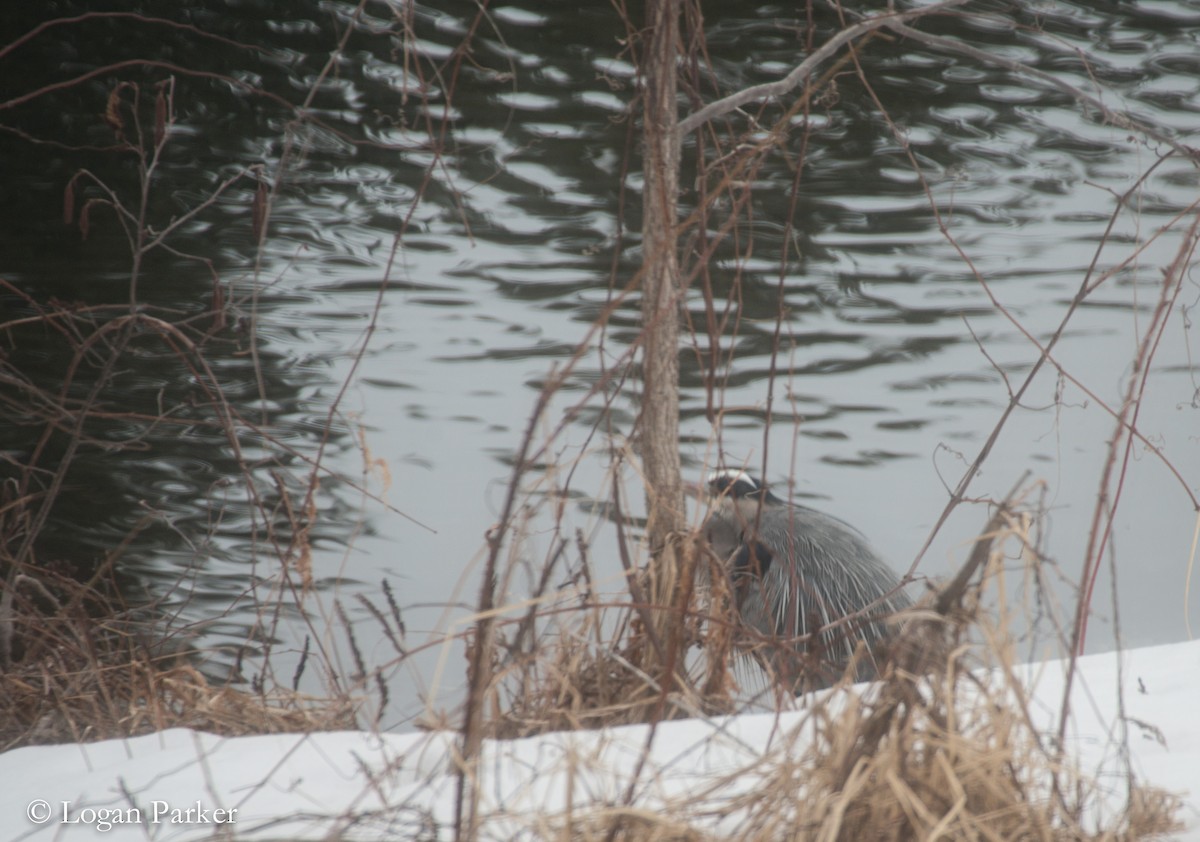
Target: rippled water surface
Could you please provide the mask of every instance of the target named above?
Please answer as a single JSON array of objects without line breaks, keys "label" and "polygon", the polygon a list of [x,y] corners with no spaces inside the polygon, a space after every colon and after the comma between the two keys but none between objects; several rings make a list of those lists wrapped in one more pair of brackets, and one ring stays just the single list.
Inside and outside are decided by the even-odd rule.
[{"label": "rippled water surface", "polygon": [[[152,190],[160,225],[244,168],[261,166],[275,192],[261,249],[251,222],[253,182],[237,183],[144,268],[141,300],[198,312],[210,304],[214,275],[229,287],[243,332],[215,359],[238,411],[270,428],[298,469],[325,444],[325,468],[369,486],[391,509],[326,476],[318,496],[313,565],[326,612],[337,595],[373,647],[373,620],[354,598],[392,582],[414,648],[468,616],[477,566],[540,386],[584,349],[535,436],[542,441],[594,384],[604,383],[545,452],[536,481],[569,489],[567,515],[606,557],[614,537],[592,500],[608,500],[613,449],[625,448],[637,410],[633,380],[616,376],[637,333],[636,295],[618,303],[604,333],[588,333],[639,267],[640,166],[628,109],[637,93],[626,28],[607,5],[426,6],[248,2],[203,2],[173,13],[197,30],[121,18],[90,19],[46,33],[2,60],[2,100],[107,63],[136,57],[162,62],[135,77],[146,89],[174,74],[178,129]],[[682,352],[684,465],[695,476],[717,457],[752,467],[808,503],[855,523],[900,571],[912,564],[957,483],[1087,278],[1119,266],[1070,319],[1053,354],[1069,378],[1047,365],[1005,427],[969,496],[1002,497],[1027,470],[1041,484],[1054,589],[1073,605],[1104,461],[1135,356],[1200,195],[1196,165],[1105,121],[1061,91],[972,59],[880,37],[861,48],[868,89],[849,63],[754,173],[750,206],[691,287],[685,305],[693,327]],[[231,485],[235,457],[213,432],[184,424],[150,429],[142,451],[82,453],[57,516],[53,552],[107,552],[145,512],[154,512],[127,562],[150,593],[170,593],[184,623],[202,621],[201,644],[238,646],[254,616],[250,578],[272,581],[249,537],[261,528]],[[1055,3],[926,21],[920,27],[1039,69],[1193,146],[1200,113],[1200,2],[1086,4]],[[130,159],[97,148],[112,141],[101,115],[115,72],[0,112],[2,125],[61,142],[38,145],[11,131],[3,135],[4,278],[27,295],[95,304],[128,301],[128,255],[119,226],[99,214],[86,240],[62,223],[63,189],[84,166],[126,191],[137,186]],[[1121,634],[1128,645],[1186,637],[1184,590],[1200,475],[1195,272],[1189,272],[1156,353],[1136,424],[1163,459],[1136,441],[1111,535]],[[808,19],[787,4],[704,3],[714,76],[704,75],[686,105],[781,76],[803,58]],[[147,350],[145,364],[119,372],[108,394],[113,406],[149,411],[193,388]],[[969,504],[958,509],[916,568],[920,578],[953,572],[988,510]],[[392,680],[391,724],[405,724],[434,681],[438,649],[428,649]],[[1115,645],[1108,569],[1099,583],[1090,649]],[[775,102],[719,124],[753,142],[783,113]],[[286,650],[327,626],[290,613],[272,633]],[[686,144],[681,204],[696,207],[695,159],[714,150],[694,136]],[[53,335],[21,336],[32,372],[56,355]],[[452,654],[441,683],[450,702],[463,662]],[[251,439],[244,457],[264,459],[258,480],[268,489],[277,478]],[[816,43],[835,32],[833,17],[817,12]],[[15,294],[0,294],[6,315],[25,305]],[[327,74],[320,75],[347,29],[352,33]],[[314,90],[305,124],[292,112]],[[718,203],[708,234],[730,219]],[[383,640],[367,660],[395,655]],[[9,37],[36,24],[34,9]],[[1107,231],[1119,195],[1128,203]],[[635,509],[641,492],[626,470]],[[3,447],[22,449],[19,429]]]}]

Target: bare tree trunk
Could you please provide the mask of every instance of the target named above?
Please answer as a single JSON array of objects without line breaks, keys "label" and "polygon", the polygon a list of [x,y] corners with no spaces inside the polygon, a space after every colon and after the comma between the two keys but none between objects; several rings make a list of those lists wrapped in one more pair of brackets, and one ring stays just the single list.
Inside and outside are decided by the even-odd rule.
[{"label": "bare tree trunk", "polygon": [[679,410],[678,386],[680,281],[676,237],[679,148],[676,89],[679,30],[678,0],[649,0],[647,12],[647,41],[643,56],[644,92],[643,303],[644,354],[640,444],[647,486],[648,520],[647,531],[651,552],[657,555],[667,545],[668,537],[685,527],[678,438]]}]

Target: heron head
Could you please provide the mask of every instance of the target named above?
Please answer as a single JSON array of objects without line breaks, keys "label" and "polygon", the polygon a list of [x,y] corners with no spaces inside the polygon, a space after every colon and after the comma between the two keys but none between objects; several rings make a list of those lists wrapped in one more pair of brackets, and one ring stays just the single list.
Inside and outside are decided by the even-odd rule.
[{"label": "heron head", "polygon": [[776,497],[762,481],[739,469],[721,469],[710,474],[707,481],[707,492],[719,505],[726,504],[740,507],[748,505],[782,505],[783,501]]},{"label": "heron head", "polygon": [[760,517],[760,510],[787,504],[773,495],[764,483],[745,472],[737,469],[721,469],[709,474],[706,483],[695,486],[696,496],[708,504],[710,537],[722,529],[738,536],[749,527],[756,524]]}]

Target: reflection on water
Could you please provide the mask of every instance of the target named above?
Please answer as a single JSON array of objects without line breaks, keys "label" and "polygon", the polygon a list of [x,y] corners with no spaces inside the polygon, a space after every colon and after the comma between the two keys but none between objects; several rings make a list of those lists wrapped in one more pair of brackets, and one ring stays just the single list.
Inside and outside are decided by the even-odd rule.
[{"label": "reflection on water", "polygon": [[[260,165],[276,192],[261,250],[250,218],[257,180],[241,181],[180,231],[142,270],[140,302],[178,314],[204,312],[220,279],[240,320],[210,335],[206,349],[234,411],[263,428],[231,448],[194,373],[157,339],[134,337],[100,400],[111,415],[76,458],[41,553],[102,557],[148,516],[123,563],[148,583],[189,581],[173,598],[184,622],[212,620],[203,643],[241,643],[255,604],[231,599],[275,578],[252,537],[286,540],[290,521],[257,522],[250,498],[272,499],[285,473],[302,478],[320,447],[332,472],[371,485],[409,521],[323,476],[313,535],[315,574],[325,594],[347,598],[393,580],[414,640],[441,623],[443,605],[470,598],[454,589],[498,513],[504,479],[539,386],[554,364],[563,365],[637,269],[640,205],[635,132],[623,110],[636,94],[623,27],[608,7],[503,6],[484,16],[469,2],[429,8],[374,3],[356,18],[353,3],[194,4],[177,14],[212,38],[147,20],[99,17],[50,31],[1,60],[24,71],[0,73],[0,102],[105,64],[137,57],[173,65],[179,126],[153,182],[150,216],[161,229],[235,174]],[[768,477],[861,527],[898,568],[905,568],[1037,352],[974,278],[984,277],[1004,308],[1039,342],[1051,337],[1091,265],[1115,202],[1162,152],[1080,110],[1066,95],[992,67],[878,39],[862,52],[871,92],[850,68],[795,127],[783,154],[766,157],[755,173],[750,208],[695,282],[684,305],[695,329],[681,357],[685,463],[697,473],[719,445],[735,461],[759,465],[768,447]],[[0,290],[3,322],[54,298],[90,307],[128,302],[129,252],[121,226],[97,207],[87,239],[62,222],[63,189],[85,167],[124,196],[137,195],[137,160],[112,150],[113,130],[100,119],[117,74],[106,73],[0,113],[0,123],[53,143],[2,133],[5,250],[0,273],[21,295]],[[1056,349],[1056,359],[1092,392],[1045,371],[1007,428],[971,493],[1000,496],[1027,467],[1047,484],[1052,538],[1044,551],[1060,565],[1064,598],[1077,581],[1110,419],[1097,403],[1119,404],[1136,343],[1180,239],[1175,232],[1154,242],[1082,307]],[[1016,17],[952,16],[927,27],[1053,74],[1168,132],[1192,132],[1199,103],[1191,4],[1059,5]],[[1126,642],[1179,639],[1190,504],[1145,447],[1129,475],[1114,534]],[[605,497],[606,449],[628,434],[636,409],[629,384],[607,374],[622,365],[637,327],[635,294],[619,304],[606,334],[592,337],[549,423],[598,383],[615,402],[578,413],[547,461],[583,458],[572,476],[572,493]],[[777,78],[804,55],[804,19],[779,6],[706,5],[708,44],[718,76],[701,82],[702,97]],[[1175,320],[1161,347],[1138,425],[1195,486],[1197,390],[1192,322]],[[1138,190],[1099,261],[1113,267],[1198,198],[1195,166],[1169,159]],[[16,327],[5,334],[7,360],[55,393],[73,346],[52,332]],[[921,563],[921,575],[945,575],[985,513],[962,509]],[[393,689],[396,722],[405,720],[426,688],[402,677]],[[0,451],[28,455],[36,432],[18,423],[5,426]],[[1111,610],[1099,606],[1092,646],[1112,645]],[[586,506],[577,514],[602,553],[607,532]],[[272,635],[294,649],[310,628],[284,622]],[[685,149],[687,173],[710,148],[691,137]],[[165,66],[138,71],[145,91],[173,72]],[[28,31],[44,12],[28,6],[10,32]],[[344,27],[355,31],[328,73],[322,73]],[[357,361],[354,383],[331,417],[328,409]],[[755,119],[767,127],[783,112],[771,103]],[[455,51],[475,26],[469,62]],[[170,423],[146,422],[171,407]],[[724,418],[718,446],[711,420]],[[769,409],[766,381],[778,377]]]}]

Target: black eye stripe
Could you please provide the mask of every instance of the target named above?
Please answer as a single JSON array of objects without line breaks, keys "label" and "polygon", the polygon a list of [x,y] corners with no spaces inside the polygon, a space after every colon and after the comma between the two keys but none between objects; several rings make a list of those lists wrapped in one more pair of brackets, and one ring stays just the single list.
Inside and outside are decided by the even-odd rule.
[{"label": "black eye stripe", "polygon": [[714,472],[710,477],[708,483],[711,489],[715,494],[722,495],[737,499],[762,493],[764,489],[762,483],[742,471],[727,471]]}]

